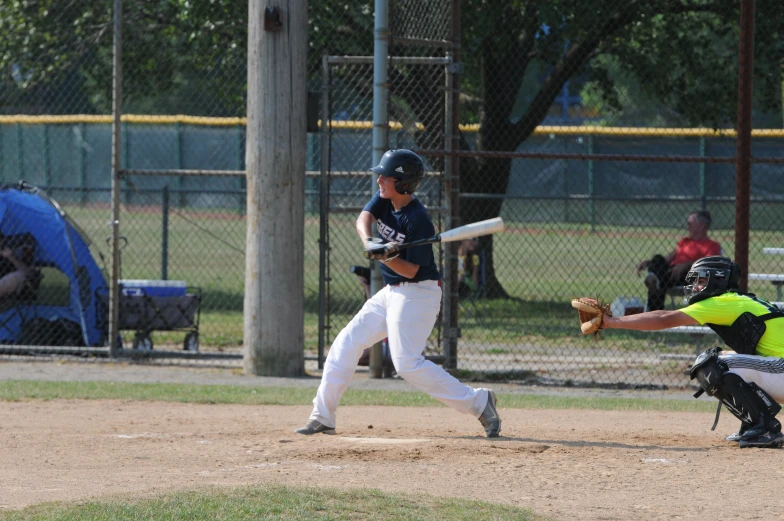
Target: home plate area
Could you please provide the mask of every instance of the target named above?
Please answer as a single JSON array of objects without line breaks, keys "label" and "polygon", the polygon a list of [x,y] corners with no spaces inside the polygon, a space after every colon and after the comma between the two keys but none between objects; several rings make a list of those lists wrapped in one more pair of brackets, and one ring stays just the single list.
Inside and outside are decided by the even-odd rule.
[{"label": "home plate area", "polygon": [[[444,407],[418,407],[344,406],[338,412],[337,435],[299,436],[292,432],[310,413],[310,406],[217,405],[109,400],[53,400],[49,401],[0,402],[0,442],[5,447],[0,484],[2,509],[18,509],[48,501],[77,501],[118,494],[146,497],[167,491],[216,486],[252,486],[279,485],[377,489],[392,493],[411,493],[481,500],[530,508],[538,514],[557,519],[640,519],[742,519],[751,511],[758,519],[773,519],[780,514],[776,501],[771,501],[769,491],[738,473],[739,468],[753,469],[759,475],[779,475],[781,452],[770,449],[743,449],[722,439],[737,427],[735,418],[723,414],[715,431],[710,430],[713,414],[631,411],[500,409],[504,424],[500,438],[486,439],[477,420]],[[723,476],[729,486],[722,487],[722,501],[716,501],[716,487],[697,476]]]}]

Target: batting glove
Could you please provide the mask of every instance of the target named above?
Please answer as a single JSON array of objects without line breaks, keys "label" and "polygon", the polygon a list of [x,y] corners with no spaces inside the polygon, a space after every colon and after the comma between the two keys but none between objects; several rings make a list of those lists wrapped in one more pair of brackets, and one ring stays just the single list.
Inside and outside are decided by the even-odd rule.
[{"label": "batting glove", "polygon": [[391,242],[384,245],[384,252],[378,259],[382,262],[386,263],[399,256],[399,243],[395,242]]},{"label": "batting glove", "polygon": [[399,253],[398,248],[399,244],[394,242],[387,243],[383,243],[381,239],[367,239],[365,243],[365,258],[370,259],[379,260],[386,263],[393,258],[397,257]]}]

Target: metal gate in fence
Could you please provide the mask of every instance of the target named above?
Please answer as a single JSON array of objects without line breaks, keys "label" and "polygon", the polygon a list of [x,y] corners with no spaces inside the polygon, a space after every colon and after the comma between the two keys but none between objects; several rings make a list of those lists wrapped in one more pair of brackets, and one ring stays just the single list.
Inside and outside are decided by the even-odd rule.
[{"label": "metal gate in fence", "polygon": [[[365,286],[367,277],[377,268],[363,257],[355,229],[355,222],[364,205],[377,190],[370,171],[372,164],[371,149],[367,146],[372,127],[356,128],[352,134],[331,132],[333,128],[341,126],[341,119],[348,111],[367,115],[369,99],[365,95],[373,86],[373,57],[347,57],[325,56],[323,61],[322,120],[331,122],[321,128],[321,206],[320,219],[323,224],[320,228],[320,304],[319,361],[321,365],[330,341],[361,307],[369,291]],[[426,176],[416,193],[417,198],[427,207],[437,231],[445,231],[447,224],[443,172],[428,163]],[[389,149],[400,148],[416,149],[423,129],[422,123],[393,106],[391,110]],[[448,58],[393,58],[389,61],[392,69],[415,67],[437,68],[443,71],[450,63]],[[441,349],[444,329],[442,313],[428,342],[425,353],[431,359],[442,361]],[[435,254],[440,271],[444,272],[444,249],[437,244]],[[440,128],[430,133],[443,140],[443,120]],[[356,170],[357,163],[366,165],[366,170]]]}]

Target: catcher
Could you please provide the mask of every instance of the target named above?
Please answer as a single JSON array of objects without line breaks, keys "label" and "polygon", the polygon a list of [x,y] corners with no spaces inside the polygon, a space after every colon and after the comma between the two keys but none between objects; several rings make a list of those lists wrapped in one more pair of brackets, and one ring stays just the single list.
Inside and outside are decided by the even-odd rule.
[{"label": "catcher", "polygon": [[730,258],[719,256],[709,256],[697,260],[687,274],[685,291],[688,298],[688,306],[678,310],[658,310],[620,317],[612,317],[606,306],[602,306],[594,299],[574,299],[571,304],[580,312],[581,329],[584,334],[595,334],[602,329],[658,330],[674,327],[699,324],[706,325],[715,331],[730,349],[723,355],[721,347],[713,347],[700,354],[690,369],[690,377],[697,380],[700,386],[695,398],[704,392],[719,399],[716,421],[722,404],[741,421],[740,429],[727,437],[727,441],[738,442],[740,447],[781,447],[784,442],[781,424],[775,417],[782,407],[778,404],[784,399],[784,313],[774,305],[751,294],[739,292],[740,269]]}]

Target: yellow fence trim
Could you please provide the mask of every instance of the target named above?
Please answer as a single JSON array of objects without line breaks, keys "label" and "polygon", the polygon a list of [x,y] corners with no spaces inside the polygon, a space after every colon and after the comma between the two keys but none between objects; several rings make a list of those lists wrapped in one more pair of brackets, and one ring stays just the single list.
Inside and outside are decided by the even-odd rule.
[{"label": "yellow fence trim", "polygon": [[[621,136],[630,136],[685,137],[737,137],[737,132],[733,129],[689,128],[659,128],[625,127],[577,126],[539,126],[533,133],[537,135],[553,134],[558,135],[584,135]],[[774,129],[759,129],[751,131],[754,137],[784,137],[784,130]]]},{"label": "yellow fence trim", "polygon": [[[719,137],[732,138],[737,137],[737,132],[733,129],[687,128],[604,127],[600,126],[550,126],[544,125],[536,128],[533,135],[575,136],[658,137]],[[183,115],[146,115],[126,114],[121,117],[122,122],[142,124],[178,124],[208,126],[246,126],[247,117],[227,117],[223,118]],[[113,120],[112,115],[97,115],[76,114],[72,115],[0,115],[0,124],[25,124],[29,125],[40,124],[111,124]],[[373,121],[356,121],[332,120],[331,128],[349,130],[373,130]],[[752,129],[752,137],[784,138],[784,129]],[[460,131],[470,133],[479,131],[479,124],[460,125]],[[405,127],[401,122],[393,121],[389,123],[390,130],[400,130]],[[414,128],[420,131],[424,130],[422,123],[413,123]]]},{"label": "yellow fence trim", "polygon": [[[120,117],[122,122],[145,124],[183,124],[213,126],[229,126],[246,125],[246,118],[222,118],[182,115],[145,115],[125,114]],[[110,124],[114,121],[112,115],[90,115],[79,114],[75,115],[0,115],[0,124],[77,124],[81,123],[96,124]]]},{"label": "yellow fence trim", "polygon": [[[373,121],[359,121],[337,120],[331,120],[331,128],[354,130],[373,130]],[[400,122],[394,121],[390,121],[389,126],[390,130],[401,130],[405,126]],[[419,131],[424,131],[424,125],[420,123],[414,123],[415,128]],[[321,120],[318,120],[318,125],[321,126]]]},{"label": "yellow fence trim", "polygon": [[[576,126],[537,126],[533,135],[578,136],[598,135],[607,136],[627,136],[644,137],[648,136],[667,137],[737,137],[737,132],[733,129],[687,128],[663,128],[629,127]],[[784,137],[784,129],[757,129],[752,131],[752,137],[773,137],[777,138]],[[477,124],[460,125],[461,132],[478,132],[481,125]]]}]

